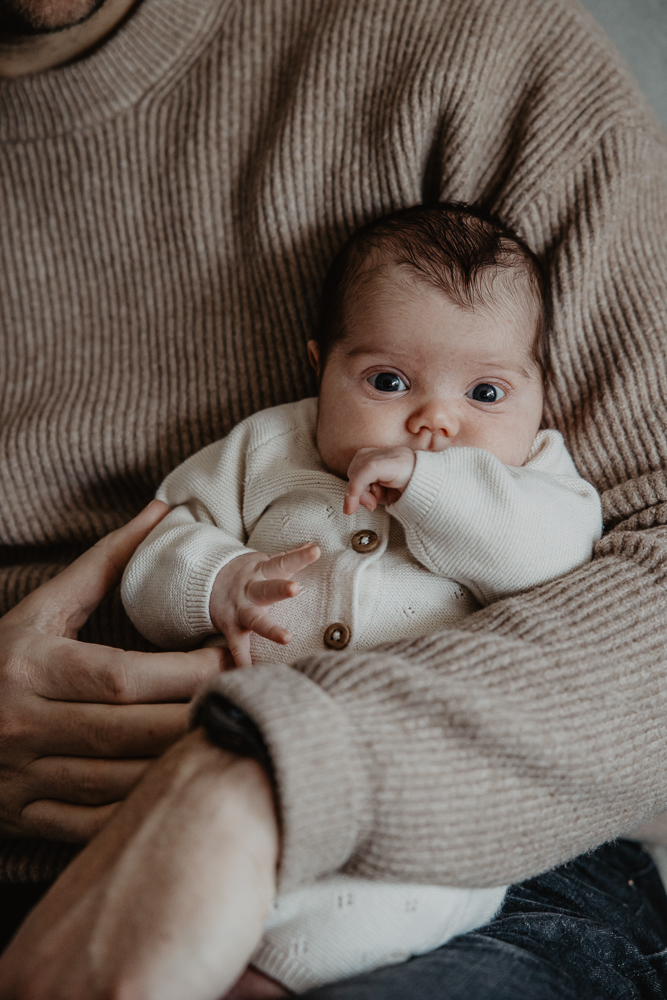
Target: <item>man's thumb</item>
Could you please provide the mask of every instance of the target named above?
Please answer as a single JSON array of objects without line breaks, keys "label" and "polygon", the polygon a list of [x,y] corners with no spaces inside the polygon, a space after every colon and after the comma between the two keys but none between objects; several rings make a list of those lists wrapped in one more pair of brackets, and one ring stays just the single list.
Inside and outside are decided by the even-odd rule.
[{"label": "man's thumb", "polygon": [[119,583],[125,566],[138,546],[170,509],[162,501],[154,500],[127,524],[105,536],[58,575],[35,590],[9,614],[22,613],[37,621],[44,631],[73,638],[110,589]]}]

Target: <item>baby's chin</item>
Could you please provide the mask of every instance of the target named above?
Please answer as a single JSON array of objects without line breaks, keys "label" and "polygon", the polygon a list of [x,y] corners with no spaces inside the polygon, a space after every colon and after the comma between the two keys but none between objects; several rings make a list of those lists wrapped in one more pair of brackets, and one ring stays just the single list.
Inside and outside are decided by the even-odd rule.
[{"label": "baby's chin", "polygon": [[347,479],[347,471],[354,455],[354,451],[345,463],[340,457],[325,456],[320,450],[320,457],[325,470],[329,473],[334,475],[342,479]]},{"label": "baby's chin", "polygon": [[318,451],[323,465],[326,471],[342,479],[347,479],[347,472],[352,461],[359,447],[363,447],[362,445],[356,446],[352,445],[348,446],[333,444],[329,441],[317,439],[317,443]]}]

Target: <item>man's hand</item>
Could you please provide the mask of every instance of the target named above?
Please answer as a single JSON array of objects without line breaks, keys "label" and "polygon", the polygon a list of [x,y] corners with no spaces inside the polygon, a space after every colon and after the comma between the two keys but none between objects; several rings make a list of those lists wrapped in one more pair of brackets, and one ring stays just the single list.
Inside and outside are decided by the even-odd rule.
[{"label": "man's hand", "polygon": [[412,476],[415,465],[415,454],[409,447],[392,447],[390,448],[362,448],[357,451],[348,469],[348,478],[349,482],[344,502],[344,513],[350,515],[356,513],[360,505],[373,512],[378,504],[392,504],[398,500],[406,488]]},{"label": "man's hand", "polygon": [[249,966],[231,989],[221,1000],[276,1000],[293,995],[279,983],[251,966]]},{"label": "man's hand", "polygon": [[291,577],[319,558],[321,553],[318,545],[307,544],[272,557],[262,553],[252,552],[236,557],[219,571],[213,586],[210,601],[210,617],[216,629],[225,635],[234,663],[239,667],[251,666],[251,662],[249,633],[253,632],[278,644],[288,644],[292,637],[288,629],[281,626],[263,609],[275,603],[298,595],[301,588]]},{"label": "man's hand", "polygon": [[0,960],[0,1000],[104,1000],[119,996],[127,1000],[217,1000],[236,982],[259,940],[274,893],[279,838],[271,788],[261,765],[238,758],[210,745],[199,730],[182,739],[151,767],[141,782],[103,830],[73,862],[29,916]]},{"label": "man's hand", "polygon": [[127,525],[107,536],[52,580],[39,587],[0,620],[0,837],[41,837],[72,842],[85,841],[101,828],[115,807],[139,779],[150,758],[162,752],[186,731],[188,707],[184,703],[205,680],[221,670],[221,652],[215,649],[159,654],[131,652],[76,641],[76,633],[109,590],[118,583],[125,564],[139,543],[167,512],[166,505],[155,501]]}]

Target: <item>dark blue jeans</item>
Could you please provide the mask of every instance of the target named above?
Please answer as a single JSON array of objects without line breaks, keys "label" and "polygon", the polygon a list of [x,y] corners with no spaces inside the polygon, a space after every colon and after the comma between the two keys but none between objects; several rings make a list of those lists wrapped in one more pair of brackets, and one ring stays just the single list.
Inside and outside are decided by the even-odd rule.
[{"label": "dark blue jeans", "polygon": [[435,951],[398,966],[392,966],[301,994],[311,1000],[667,1000],[667,897],[651,857],[635,842],[619,841],[511,888],[497,917],[482,929],[461,936]]}]

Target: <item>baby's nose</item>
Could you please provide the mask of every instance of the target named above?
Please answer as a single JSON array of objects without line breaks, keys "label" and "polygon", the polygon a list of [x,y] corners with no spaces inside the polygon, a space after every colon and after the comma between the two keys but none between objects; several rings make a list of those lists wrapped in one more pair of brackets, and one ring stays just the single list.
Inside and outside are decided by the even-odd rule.
[{"label": "baby's nose", "polygon": [[409,432],[420,438],[420,450],[443,450],[459,432],[459,420],[454,406],[448,405],[441,401],[435,400],[427,403],[415,411],[410,417],[407,424]]}]

